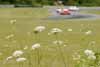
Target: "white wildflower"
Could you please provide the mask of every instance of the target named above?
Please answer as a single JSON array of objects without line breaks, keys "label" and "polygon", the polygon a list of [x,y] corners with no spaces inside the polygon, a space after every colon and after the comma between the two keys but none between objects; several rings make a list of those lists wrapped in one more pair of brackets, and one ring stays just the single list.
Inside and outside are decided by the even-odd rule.
[{"label": "white wildflower", "polygon": [[13,56],[10,56],[6,58],[6,62],[7,61],[13,58]]},{"label": "white wildflower", "polygon": [[62,30],[58,28],[54,28],[51,30],[51,34],[52,32],[53,34],[62,32]]},{"label": "white wildflower", "polygon": [[16,19],[12,19],[14,20],[10,20],[11,25],[12,24],[16,23]]},{"label": "white wildflower", "polygon": [[14,35],[14,34],[11,34],[9,35],[4,38],[9,39],[15,36]]},{"label": "white wildflower", "polygon": [[70,28],[68,29],[66,30],[70,32],[73,30]]},{"label": "white wildflower", "polygon": [[54,43],[52,44],[61,44],[59,45],[63,44],[63,41],[57,40],[52,42]]},{"label": "white wildflower", "polygon": [[93,31],[89,30],[84,33],[87,35],[89,35],[93,33],[91,32]]},{"label": "white wildflower", "polygon": [[32,48],[33,50],[40,47],[40,44],[38,43],[34,44],[33,43]]},{"label": "white wildflower", "polygon": [[27,60],[26,58],[17,58],[16,61],[19,62],[23,62]]},{"label": "white wildflower", "polygon": [[92,55],[87,57],[89,58],[87,59],[94,60],[96,59],[96,56]]},{"label": "white wildflower", "polygon": [[20,50],[18,50],[14,52],[12,56],[17,57],[21,56],[24,52]]},{"label": "white wildflower", "polygon": [[95,54],[92,50],[88,50],[88,49],[84,51],[85,55],[89,56],[93,56]]},{"label": "white wildflower", "polygon": [[45,30],[45,26],[38,26],[36,27],[35,27],[34,31],[37,32],[41,32]]},{"label": "white wildflower", "polygon": [[75,52],[73,56],[72,55],[74,61],[75,60],[80,60],[81,59],[81,55],[79,55],[79,54]]}]

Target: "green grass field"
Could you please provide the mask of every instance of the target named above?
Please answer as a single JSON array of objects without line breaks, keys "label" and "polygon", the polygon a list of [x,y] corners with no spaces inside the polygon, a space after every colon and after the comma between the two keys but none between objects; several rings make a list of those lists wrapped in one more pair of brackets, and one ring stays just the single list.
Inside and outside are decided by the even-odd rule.
[{"label": "green grass field", "polygon": [[[73,61],[73,57],[72,57],[76,51],[77,52],[81,53],[86,49],[91,49],[96,52],[100,52],[100,19],[86,20],[78,20],[80,19],[74,20],[69,19],[61,20],[46,20],[42,19],[45,18],[49,16],[47,9],[39,8],[1,8],[0,11],[0,67],[65,67],[64,65],[64,61],[66,66],[67,67],[75,67],[75,61]],[[11,56],[14,51],[16,51],[17,50],[21,50],[25,53],[20,57],[24,57],[28,59],[24,62],[16,62],[16,58],[13,58],[7,61],[6,60],[7,57]],[[59,28],[63,30],[63,32],[59,33],[58,38],[55,37],[55,35],[48,35],[48,34],[52,28]],[[33,31],[36,26],[44,26],[46,27],[45,31],[42,32],[38,34],[37,38],[36,40],[36,36]],[[37,50],[31,50],[31,46],[37,42],[41,44],[41,46],[39,49],[39,56]],[[56,39],[63,41],[64,43],[60,45],[60,48],[60,49],[57,48],[59,47],[57,44],[53,44],[53,40],[54,42]],[[87,35],[84,33],[90,30],[92,33],[88,35]],[[14,19],[16,19],[16,23],[11,24],[13,23],[9,22]],[[10,35],[14,35],[12,37],[8,38],[6,38]],[[25,48],[24,50],[25,46],[29,47],[26,50]],[[72,29],[72,31],[68,31],[68,29]],[[40,61],[40,63],[36,63],[39,61]],[[62,56],[61,54],[62,52]],[[38,10],[40,11],[37,11]]]}]

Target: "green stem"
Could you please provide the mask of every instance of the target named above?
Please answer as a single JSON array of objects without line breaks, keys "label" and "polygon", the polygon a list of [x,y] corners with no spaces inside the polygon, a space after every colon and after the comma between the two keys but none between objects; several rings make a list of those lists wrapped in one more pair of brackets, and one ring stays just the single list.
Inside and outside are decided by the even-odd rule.
[{"label": "green stem", "polygon": [[[57,43],[59,53],[61,57],[64,64],[64,67],[66,67],[65,57],[64,57],[62,49],[59,43]],[[58,40],[58,34],[55,34],[56,38],[57,42]]]},{"label": "green stem", "polygon": [[29,57],[29,67],[32,67],[31,58],[31,56],[30,53],[28,59]]},{"label": "green stem", "polygon": [[42,67],[40,65],[40,51],[41,50],[37,49],[38,60],[37,64],[38,62],[38,67]]},{"label": "green stem", "polygon": [[[41,67],[40,62],[40,49],[38,47],[36,51],[37,57],[37,67]],[[38,33],[36,33],[35,36],[36,43],[38,43],[39,39],[38,38]]]}]

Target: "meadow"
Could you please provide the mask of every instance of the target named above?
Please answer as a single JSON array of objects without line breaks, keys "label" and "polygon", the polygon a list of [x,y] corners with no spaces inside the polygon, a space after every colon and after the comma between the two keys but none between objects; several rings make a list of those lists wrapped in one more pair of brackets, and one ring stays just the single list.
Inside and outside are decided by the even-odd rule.
[{"label": "meadow", "polygon": [[[47,8],[0,8],[0,67],[99,67],[100,65],[100,60],[99,56],[100,50],[100,19],[91,19],[87,20],[75,19],[69,19],[55,20],[43,19],[46,18],[50,15]],[[96,55],[96,59],[89,59],[85,56],[84,51],[87,50],[91,52],[93,51],[96,54],[93,54],[93,56]],[[42,32],[37,30],[38,31],[34,30],[34,29],[39,26],[40,26],[44,27]],[[90,13],[100,14],[100,12],[92,12]],[[17,55],[16,52],[16,51],[19,51]],[[56,29],[56,30],[53,29],[57,28]],[[54,30],[53,32],[51,31]],[[37,46],[34,46],[35,45]]]}]

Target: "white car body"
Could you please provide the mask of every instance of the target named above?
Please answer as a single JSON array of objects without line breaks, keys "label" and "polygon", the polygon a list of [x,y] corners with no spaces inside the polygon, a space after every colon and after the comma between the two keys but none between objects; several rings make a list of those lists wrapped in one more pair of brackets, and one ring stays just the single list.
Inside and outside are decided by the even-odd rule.
[{"label": "white car body", "polygon": [[61,15],[70,15],[71,13],[69,9],[64,9],[66,8],[62,9],[58,9],[60,8],[56,9],[56,12]]},{"label": "white car body", "polygon": [[56,12],[61,15],[71,15],[75,14],[75,12],[79,10],[79,8],[75,6],[72,6],[68,8],[60,8],[56,9]]},{"label": "white car body", "polygon": [[69,10],[74,11],[78,11],[79,9],[79,8],[75,6],[72,6],[68,8]]}]

